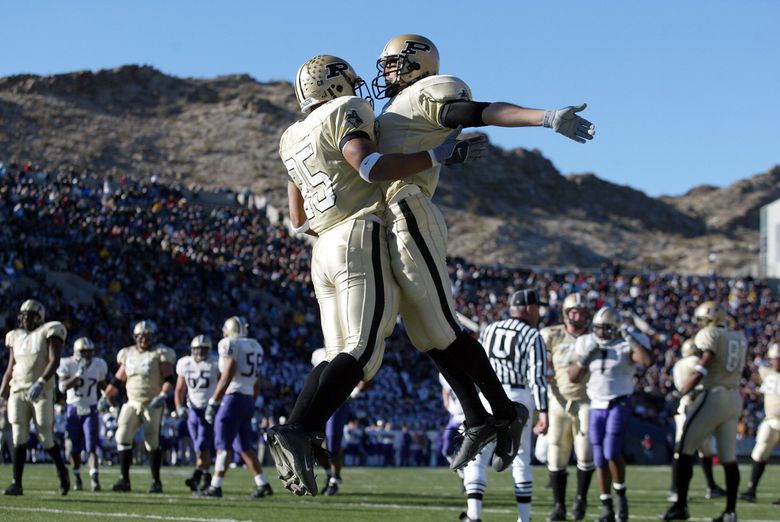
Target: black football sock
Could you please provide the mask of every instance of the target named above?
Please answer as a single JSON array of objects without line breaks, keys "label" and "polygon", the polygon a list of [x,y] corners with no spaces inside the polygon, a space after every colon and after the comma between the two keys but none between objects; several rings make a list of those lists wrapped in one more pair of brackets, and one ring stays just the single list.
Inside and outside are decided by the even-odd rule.
[{"label": "black football sock", "polygon": [[750,481],[747,487],[748,490],[754,493],[757,489],[758,484],[764,472],[766,466],[766,462],[754,462],[751,471],[751,476]]},{"label": "black football sock", "polygon": [[439,371],[444,377],[457,397],[463,408],[466,425],[470,427],[483,425],[486,421],[488,414],[479,397],[478,390],[472,380],[460,366],[449,351],[444,351],[436,349],[431,349],[427,353]]},{"label": "black football sock", "polygon": [[13,456],[13,481],[21,487],[23,474],[27,453],[27,444],[21,444],[14,447]]},{"label": "black football sock", "polygon": [[479,388],[489,403],[495,417],[502,420],[515,420],[516,412],[512,403],[505,393],[504,389],[487,357],[486,352],[480,343],[466,332],[462,332],[444,351],[449,352],[451,357],[458,361],[460,366]]},{"label": "black football sock", "polygon": [[204,471],[198,468],[196,468],[193,473],[191,478],[197,483],[199,483],[203,475]]},{"label": "black football sock", "polygon": [[677,460],[673,458],[671,466],[672,472],[672,481],[670,491],[675,492],[677,491]]},{"label": "black football sock", "polygon": [[716,487],[713,474],[713,457],[701,457],[701,465],[704,473],[708,488],[712,489]]},{"label": "black football sock", "polygon": [[362,364],[349,354],[340,353],[328,364],[322,372],[317,390],[301,422],[303,429],[310,432],[322,431],[328,419],[347,399],[354,388],[363,377]]},{"label": "black football sock", "polygon": [[132,449],[126,450],[119,450],[118,453],[120,465],[120,474],[122,479],[129,480],[129,472],[132,460]]},{"label": "black football sock", "polygon": [[154,482],[160,482],[160,473],[162,461],[162,452],[159,448],[149,452],[150,454],[150,465],[152,477]]},{"label": "black football sock", "polygon": [[549,472],[551,486],[554,505],[555,504],[565,505],[565,500],[567,480],[567,473],[564,469],[560,471],[553,471]]},{"label": "black football sock", "polygon": [[677,474],[678,499],[676,504],[679,506],[687,506],[688,494],[690,482],[692,477],[693,467],[693,457],[690,455],[680,454],[677,460],[678,460],[676,468]]},{"label": "black football sock", "polygon": [[734,512],[736,508],[736,504],[739,484],[740,480],[740,474],[738,466],[736,462],[723,464],[725,474],[727,498],[726,509],[727,512]]},{"label": "black football sock", "polygon": [[67,472],[67,469],[63,460],[60,449],[59,445],[55,442],[53,446],[46,451],[51,457],[55,465],[58,472]]},{"label": "black football sock", "polygon": [[[595,469],[583,470],[577,468],[577,496],[586,500],[590,485]],[[564,493],[565,491],[565,481],[564,483]]]},{"label": "black football sock", "polygon": [[298,396],[292,410],[288,416],[288,424],[300,423],[304,415],[308,409],[318,388],[321,375],[327,365],[327,361],[324,361],[311,370],[304,383],[304,385]]}]

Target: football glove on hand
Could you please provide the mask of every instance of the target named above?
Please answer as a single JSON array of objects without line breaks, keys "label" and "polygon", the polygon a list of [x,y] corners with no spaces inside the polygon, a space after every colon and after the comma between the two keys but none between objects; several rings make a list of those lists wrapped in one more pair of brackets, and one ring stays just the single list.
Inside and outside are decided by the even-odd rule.
[{"label": "football glove on hand", "polygon": [[487,146],[487,141],[485,135],[480,135],[462,140],[458,140],[457,137],[463,129],[461,125],[446,137],[443,143],[432,149],[431,153],[437,164],[451,165],[465,163],[469,162],[484,156]]},{"label": "football glove on hand", "polygon": [[205,412],[204,416],[207,423],[213,424],[215,419],[216,414],[219,408],[220,402],[213,401],[212,399],[209,399]]},{"label": "football glove on hand", "polygon": [[39,378],[28,390],[27,395],[27,399],[34,402],[38,400],[42,394],[44,389],[44,381]]},{"label": "football glove on hand", "polygon": [[152,410],[156,410],[162,408],[165,403],[166,396],[163,392],[152,399],[149,404],[148,408]]},{"label": "football glove on hand", "polygon": [[592,140],[595,134],[595,125],[576,114],[586,108],[587,104],[584,103],[578,106],[570,106],[559,109],[546,110],[544,115],[543,126],[552,128],[554,131],[580,143],[584,143],[588,140]]},{"label": "football glove on hand", "polygon": [[176,417],[183,420],[186,420],[188,415],[187,409],[182,406],[176,409]]},{"label": "football glove on hand", "polygon": [[104,395],[98,400],[97,407],[98,411],[102,413],[105,413],[109,411],[111,407],[111,404],[108,398]]}]

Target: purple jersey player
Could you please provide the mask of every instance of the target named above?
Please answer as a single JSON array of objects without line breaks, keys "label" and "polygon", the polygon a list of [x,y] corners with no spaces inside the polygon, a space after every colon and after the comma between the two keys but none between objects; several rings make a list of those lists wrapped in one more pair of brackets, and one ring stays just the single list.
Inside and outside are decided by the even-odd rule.
[{"label": "purple jersey player", "polygon": [[91,488],[93,492],[101,489],[98,476],[98,460],[97,455],[99,424],[97,411],[98,391],[106,388],[107,364],[102,358],[94,357],[95,347],[92,341],[86,337],[80,337],[74,343],[74,356],[62,359],[57,370],[60,391],[66,393],[67,412],[66,429],[72,445],[71,454],[75,479],[74,489],[82,491],[83,487],[80,471],[82,453],[86,448],[90,468]]},{"label": "purple jersey player", "polygon": [[247,325],[243,318],[234,316],[227,319],[223,327],[224,338],[218,344],[220,378],[212,395],[207,401],[205,413],[206,422],[214,424],[215,447],[217,452],[215,463],[215,473],[209,486],[200,493],[205,497],[221,497],[223,481],[232,450],[239,453],[247,467],[253,475],[256,487],[251,496],[257,498],[268,496],[274,493],[261,468],[256,452],[257,436],[252,429],[252,419],[254,415],[254,405],[258,391],[258,373],[263,360],[263,349],[255,339],[247,337]]},{"label": "purple jersey player", "polygon": [[[625,479],[625,465],[623,454],[625,435],[631,413],[630,397],[634,388],[634,376],[637,363],[647,368],[651,363],[649,338],[634,329],[623,327],[616,310],[605,306],[596,313],[592,322],[593,333],[578,337],[575,346],[576,362],[569,367],[569,375],[572,381],[579,382],[588,372],[587,395],[590,400],[589,437],[593,452],[601,494],[602,512],[599,522],[614,522],[616,518],[622,522],[628,520],[628,508]],[[618,499],[617,514],[614,510],[610,487],[615,489]]]}]

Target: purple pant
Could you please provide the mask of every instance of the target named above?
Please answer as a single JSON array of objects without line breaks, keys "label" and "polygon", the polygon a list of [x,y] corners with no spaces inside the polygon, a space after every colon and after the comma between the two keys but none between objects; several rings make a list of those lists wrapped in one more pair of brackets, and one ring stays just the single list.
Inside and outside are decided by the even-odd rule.
[{"label": "purple pant", "polygon": [[454,454],[457,448],[460,437],[460,430],[461,423],[451,416],[449,421],[442,434],[441,443],[441,453],[445,458]]},{"label": "purple pant", "polygon": [[95,452],[98,446],[99,423],[96,406],[92,406],[88,415],[78,415],[77,408],[71,404],[67,406],[66,428],[70,439],[72,443],[72,454],[80,454],[85,448],[88,453]]},{"label": "purple pant", "polygon": [[225,395],[216,416],[214,426],[215,446],[217,450],[225,450],[232,445],[232,449],[236,452],[243,452],[256,448],[256,444],[251,427],[251,423],[254,413],[254,401],[251,396],[238,393]]},{"label": "purple pant", "polygon": [[616,460],[622,457],[625,437],[631,412],[629,397],[625,396],[612,400],[608,409],[590,409],[589,424],[589,440],[592,447],[595,465],[599,468],[606,468],[609,460]]},{"label": "purple pant", "polygon": [[213,448],[214,431],[214,427],[205,421],[205,408],[199,409],[190,407],[188,412],[187,425],[190,437],[193,441],[194,449],[198,452],[209,451]]},{"label": "purple pant", "polygon": [[325,428],[327,449],[331,454],[336,455],[341,449],[342,445],[344,428],[351,414],[351,409],[348,400],[339,407],[328,420]]}]

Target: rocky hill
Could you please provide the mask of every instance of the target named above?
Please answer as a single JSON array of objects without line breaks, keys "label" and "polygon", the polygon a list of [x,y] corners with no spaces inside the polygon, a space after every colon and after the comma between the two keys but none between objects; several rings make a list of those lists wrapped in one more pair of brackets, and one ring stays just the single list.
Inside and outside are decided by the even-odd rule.
[{"label": "rocky hill", "polygon": [[[205,187],[251,188],[257,193],[267,193],[271,201],[284,206],[287,177],[276,152],[280,134],[297,116],[297,105],[289,82],[260,83],[245,74],[211,79],[185,79],[168,76],[148,66],[125,66],[118,69],[40,77],[24,74],[0,79],[0,161],[30,161],[53,168],[65,165],[107,174],[156,175]],[[594,267],[609,259],[628,266],[701,273],[708,270],[707,251],[718,253],[717,270],[732,273],[755,267],[758,255],[758,208],[780,196],[780,167],[721,189],[705,186],[694,188],[683,196],[652,198],[632,188],[607,182],[592,174],[562,176],[543,155],[522,149],[506,150],[493,147],[482,162],[445,171],[436,197],[450,225],[450,253],[480,263],[513,265]]]}]

